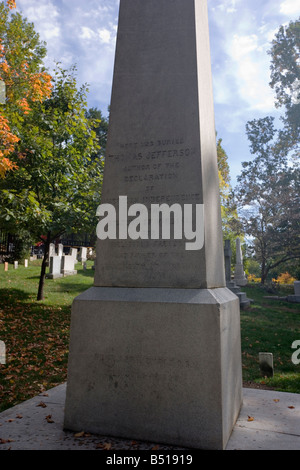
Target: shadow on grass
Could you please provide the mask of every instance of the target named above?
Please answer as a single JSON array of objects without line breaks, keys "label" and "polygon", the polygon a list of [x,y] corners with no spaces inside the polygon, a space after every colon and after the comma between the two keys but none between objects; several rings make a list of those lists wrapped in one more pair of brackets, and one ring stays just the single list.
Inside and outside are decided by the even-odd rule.
[{"label": "shadow on grass", "polygon": [[4,305],[11,304],[19,303],[23,301],[27,301],[32,299],[32,294],[29,293],[19,289],[11,288],[4,288],[0,289],[0,308],[4,306]]},{"label": "shadow on grass", "polygon": [[82,292],[90,288],[93,284],[90,285],[85,283],[71,283],[65,282],[65,283],[57,285],[55,291],[58,293],[77,293],[78,295]]},{"label": "shadow on grass", "polygon": [[90,278],[94,278],[94,270],[88,270],[78,269],[78,274],[82,275],[82,276]]}]

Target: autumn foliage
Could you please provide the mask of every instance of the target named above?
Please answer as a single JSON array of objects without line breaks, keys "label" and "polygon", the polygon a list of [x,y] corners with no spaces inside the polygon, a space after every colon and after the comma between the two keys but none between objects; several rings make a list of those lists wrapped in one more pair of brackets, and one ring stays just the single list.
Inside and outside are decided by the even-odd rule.
[{"label": "autumn foliage", "polygon": [[[1,35],[0,40],[0,80],[5,83],[6,91],[6,97],[5,104],[0,107],[0,177],[4,177],[7,171],[11,170],[17,167],[17,163],[11,160],[10,156],[16,149],[16,145],[19,140],[17,133],[17,124],[22,123],[22,117],[30,113],[32,104],[37,101],[41,102],[50,96],[52,87],[50,75],[44,71],[41,71],[39,67],[41,60],[41,50],[36,33],[32,34],[33,31],[32,26],[26,23],[19,14],[14,15],[10,18],[10,10],[16,9],[16,2],[13,0],[7,0],[6,5],[0,4]],[[33,50],[36,48],[37,52]]]}]

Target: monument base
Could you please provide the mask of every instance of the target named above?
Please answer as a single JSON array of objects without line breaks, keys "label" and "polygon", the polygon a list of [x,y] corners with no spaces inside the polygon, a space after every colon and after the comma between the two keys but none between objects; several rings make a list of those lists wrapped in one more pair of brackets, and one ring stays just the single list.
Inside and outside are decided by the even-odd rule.
[{"label": "monument base", "polygon": [[75,299],[72,308],[70,347],[64,426],[66,430],[91,432],[109,436],[141,440],[199,449],[224,449],[239,413],[242,402],[242,385],[239,300],[228,288],[206,289],[124,288],[92,287]]},{"label": "monument base", "polygon": [[55,274],[50,273],[46,275],[46,278],[49,279],[55,279],[62,278],[63,276],[63,274],[53,273]]},{"label": "monument base", "polygon": [[77,270],[63,270],[62,273],[63,277],[72,276],[77,274]]}]

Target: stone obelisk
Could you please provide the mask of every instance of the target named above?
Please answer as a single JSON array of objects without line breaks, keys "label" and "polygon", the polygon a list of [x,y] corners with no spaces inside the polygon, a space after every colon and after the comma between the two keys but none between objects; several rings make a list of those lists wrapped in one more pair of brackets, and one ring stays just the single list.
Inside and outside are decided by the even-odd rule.
[{"label": "stone obelisk", "polygon": [[247,278],[244,271],[243,262],[243,258],[241,246],[240,238],[236,238],[236,262],[235,267],[234,280],[238,286],[243,286],[247,285]]},{"label": "stone obelisk", "polygon": [[242,403],[242,389],[239,300],[226,286],[225,278],[211,72],[207,7],[206,0],[121,0],[102,198],[102,203],[115,206],[117,214],[121,195],[129,205],[141,204],[150,209],[154,204],[181,207],[202,205],[204,209],[203,228],[205,241],[199,250],[187,250],[185,238],[155,239],[150,238],[131,239],[119,231],[117,239],[98,240],[94,286],[75,299],[72,308],[69,364],[64,428],[203,449],[221,449],[225,448]]}]

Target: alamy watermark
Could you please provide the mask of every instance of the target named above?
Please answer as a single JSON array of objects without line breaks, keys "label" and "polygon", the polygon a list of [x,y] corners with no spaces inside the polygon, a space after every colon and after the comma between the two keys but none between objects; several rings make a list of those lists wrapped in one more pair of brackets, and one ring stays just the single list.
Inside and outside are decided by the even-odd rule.
[{"label": "alamy watermark", "polygon": [[117,239],[122,240],[127,239],[136,240],[140,239],[145,240],[149,239],[154,240],[171,240],[172,237],[176,240],[186,239],[185,250],[200,250],[204,244],[204,204],[185,204],[182,206],[176,202],[170,206],[166,203],[162,204],[151,204],[150,213],[147,207],[143,204],[137,203],[133,204],[128,207],[127,196],[119,196],[118,221],[117,225],[117,213],[116,209],[113,205],[108,203],[102,204],[97,208],[96,215],[103,218],[98,222],[96,230],[97,236],[100,240],[111,239]]},{"label": "alamy watermark", "polygon": [[292,360],[293,364],[297,365],[300,364],[300,340],[295,340],[292,344],[292,349],[296,349],[296,350],[292,355]]}]

